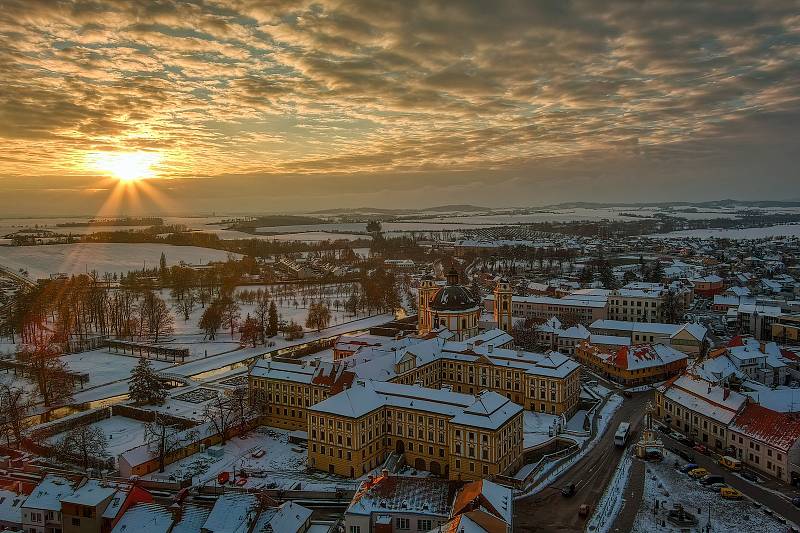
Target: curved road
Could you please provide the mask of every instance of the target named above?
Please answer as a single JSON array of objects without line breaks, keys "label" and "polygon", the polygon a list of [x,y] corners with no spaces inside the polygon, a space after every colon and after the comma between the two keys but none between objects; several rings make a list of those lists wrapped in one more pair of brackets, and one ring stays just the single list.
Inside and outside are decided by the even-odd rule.
[{"label": "curved road", "polygon": [[[542,492],[516,502],[514,519],[515,531],[524,532],[568,532],[583,531],[586,519],[579,516],[578,512],[581,504],[588,504],[592,512],[601,497],[615,470],[622,456],[623,450],[614,446],[613,438],[620,421],[630,421],[633,435],[641,422],[647,400],[653,397],[651,393],[642,393],[624,401],[615,414],[606,431],[590,451]],[[560,488],[575,482],[577,492],[572,498],[566,498],[561,495]]]}]

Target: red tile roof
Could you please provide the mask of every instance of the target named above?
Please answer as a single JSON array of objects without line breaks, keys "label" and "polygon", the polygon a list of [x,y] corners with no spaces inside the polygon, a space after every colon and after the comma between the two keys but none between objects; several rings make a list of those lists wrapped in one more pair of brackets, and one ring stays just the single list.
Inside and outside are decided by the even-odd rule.
[{"label": "red tile roof", "polygon": [[744,435],[755,440],[787,452],[800,437],[800,415],[792,413],[781,413],[753,403],[747,405],[732,423],[730,430]]}]

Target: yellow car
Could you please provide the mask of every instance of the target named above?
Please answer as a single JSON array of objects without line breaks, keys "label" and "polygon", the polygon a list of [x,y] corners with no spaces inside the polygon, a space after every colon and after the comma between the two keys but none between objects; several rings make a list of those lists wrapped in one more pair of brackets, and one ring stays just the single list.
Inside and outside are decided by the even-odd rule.
[{"label": "yellow car", "polygon": [[743,494],[739,491],[733,488],[729,487],[724,487],[720,489],[720,496],[725,499],[734,500],[739,500],[744,498]]},{"label": "yellow car", "polygon": [[703,478],[704,477],[710,473],[704,468],[696,468],[688,472],[690,477],[697,479]]}]

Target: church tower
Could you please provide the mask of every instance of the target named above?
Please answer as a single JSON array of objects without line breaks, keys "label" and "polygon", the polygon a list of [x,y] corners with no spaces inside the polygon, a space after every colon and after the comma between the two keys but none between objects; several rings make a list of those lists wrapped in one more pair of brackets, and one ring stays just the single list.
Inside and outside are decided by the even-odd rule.
[{"label": "church tower", "polygon": [[426,276],[421,280],[418,292],[418,333],[423,335],[429,332],[433,329],[432,318],[432,314],[430,308],[430,304],[438,288],[434,280],[431,276]]},{"label": "church tower", "polygon": [[493,308],[494,314],[494,319],[497,328],[510,333],[513,327],[512,308],[512,300],[513,292],[509,281],[503,277],[498,283],[494,290],[494,304]]}]

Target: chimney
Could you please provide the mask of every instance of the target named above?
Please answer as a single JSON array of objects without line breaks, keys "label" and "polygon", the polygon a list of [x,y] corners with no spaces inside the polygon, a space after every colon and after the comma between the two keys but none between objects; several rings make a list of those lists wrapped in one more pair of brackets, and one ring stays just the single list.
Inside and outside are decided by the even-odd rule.
[{"label": "chimney", "polygon": [[727,400],[729,398],[730,392],[730,390],[726,385],[723,390],[723,400]]},{"label": "chimney", "polygon": [[761,353],[766,353],[766,343],[763,341],[761,341],[759,345],[759,349]]},{"label": "chimney", "polygon": [[390,477],[390,473],[388,469],[387,468],[383,468],[381,471],[381,475],[386,478]]},{"label": "chimney", "polygon": [[169,509],[172,515],[174,523],[176,523],[180,521],[182,517],[182,508],[180,504],[176,502],[171,505]]},{"label": "chimney", "polygon": [[494,345],[490,343],[490,344],[487,345],[487,350],[489,354],[493,353]]}]

